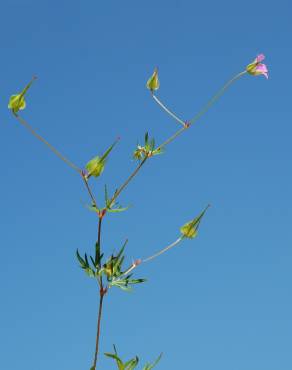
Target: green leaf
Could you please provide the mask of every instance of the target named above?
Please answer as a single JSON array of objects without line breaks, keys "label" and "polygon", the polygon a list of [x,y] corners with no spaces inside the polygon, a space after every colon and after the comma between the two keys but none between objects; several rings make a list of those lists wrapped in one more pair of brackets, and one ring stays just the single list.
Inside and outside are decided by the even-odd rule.
[{"label": "green leaf", "polygon": [[79,253],[78,248],[76,251],[77,260],[78,259],[80,264],[82,268],[86,267],[86,263],[84,259],[83,260]]},{"label": "green leaf", "polygon": [[129,209],[130,206],[126,206],[128,207],[111,208],[106,210],[110,213],[114,213],[123,212]]},{"label": "green leaf", "polygon": [[104,353],[105,355],[106,356],[115,360],[118,366],[118,369],[121,370],[125,370],[124,365],[122,361],[119,357],[117,353],[117,351],[115,345],[112,347],[114,347],[114,351],[115,353],[114,354],[110,353]]},{"label": "green leaf", "polygon": [[148,363],[144,366],[143,370],[150,370],[154,368],[158,363],[160,360],[162,356],[162,353],[161,353],[158,358],[157,358],[153,364],[148,364]]},{"label": "green leaf", "polygon": [[147,279],[141,278],[137,279],[132,279],[128,280],[128,283],[131,284],[139,284],[147,281]]},{"label": "green leaf", "polygon": [[96,241],[95,248],[95,265],[96,267],[100,267],[101,265],[101,260],[103,255],[101,255],[100,250],[100,244],[97,242]]},{"label": "green leaf", "polygon": [[138,365],[139,359],[137,356],[136,357],[128,361],[124,364],[124,369],[127,370],[132,370]]}]

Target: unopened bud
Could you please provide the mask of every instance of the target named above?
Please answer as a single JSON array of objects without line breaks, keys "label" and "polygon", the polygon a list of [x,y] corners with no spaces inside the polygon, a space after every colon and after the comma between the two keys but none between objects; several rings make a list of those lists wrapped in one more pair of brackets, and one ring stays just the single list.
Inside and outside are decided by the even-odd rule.
[{"label": "unopened bud", "polygon": [[158,77],[158,70],[156,66],[152,75],[148,80],[146,85],[148,89],[152,92],[159,89],[160,85],[160,83]]}]

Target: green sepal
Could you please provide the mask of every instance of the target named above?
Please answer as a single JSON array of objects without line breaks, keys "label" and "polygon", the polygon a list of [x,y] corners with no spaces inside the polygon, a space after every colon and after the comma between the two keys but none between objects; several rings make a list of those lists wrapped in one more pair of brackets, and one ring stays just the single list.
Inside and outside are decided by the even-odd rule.
[{"label": "green sepal", "polygon": [[15,114],[20,110],[22,110],[26,108],[25,95],[35,79],[37,78],[35,77],[32,78],[32,79],[25,87],[22,91],[21,93],[13,95],[10,97],[8,105],[8,109],[11,109],[14,114]]},{"label": "green sepal", "polygon": [[183,225],[180,229],[181,234],[186,238],[195,238],[197,235],[198,229],[201,221],[205,213],[209,207],[211,205],[208,205],[200,214],[200,215],[196,217],[192,220]]},{"label": "green sepal", "polygon": [[159,89],[160,85],[159,79],[158,76],[158,69],[157,66],[154,70],[153,74],[151,76],[148,80],[146,84],[146,87],[152,92]]},{"label": "green sepal", "polygon": [[90,176],[98,177],[101,175],[104,170],[105,166],[106,160],[108,156],[118,141],[120,139],[117,139],[106,151],[101,157],[99,156],[97,156],[91,159],[85,166],[88,173],[86,176],[87,180]]}]

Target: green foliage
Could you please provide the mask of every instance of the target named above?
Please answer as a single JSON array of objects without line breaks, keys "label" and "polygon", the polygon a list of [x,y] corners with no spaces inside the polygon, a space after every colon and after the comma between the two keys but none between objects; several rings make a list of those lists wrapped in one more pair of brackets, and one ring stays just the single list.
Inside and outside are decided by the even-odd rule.
[{"label": "green foliage", "polygon": [[129,207],[130,206],[124,207],[123,207],[117,202],[112,202],[112,199],[108,197],[108,192],[106,184],[105,186],[105,204],[107,212],[112,213],[116,213],[126,211]]},{"label": "green foliage", "polygon": [[[105,357],[106,356],[115,360],[118,370],[132,370],[136,368],[139,362],[139,358],[136,356],[133,358],[124,363],[118,355],[115,345],[114,348],[114,353],[105,353]],[[147,363],[143,368],[143,370],[150,370],[154,368],[158,363],[160,360],[162,356],[162,354],[160,354],[160,355],[153,364],[151,364]]]},{"label": "green foliage", "polygon": [[163,153],[162,149],[159,147],[155,149],[155,140],[154,138],[150,139],[149,136],[148,132],[146,132],[144,138],[144,145],[142,146],[138,144],[133,154],[133,158],[137,160],[142,160],[147,157],[150,157],[161,154]]},{"label": "green foliage", "polygon": [[108,287],[113,287],[115,286],[125,291],[130,291],[133,285],[142,283],[146,281],[146,279],[136,279],[132,278],[132,274],[128,273],[133,269],[133,265],[127,269],[123,269],[123,265],[125,258],[124,252],[127,241],[127,239],[116,256],[112,254],[105,262],[106,263],[102,264],[103,255],[100,251],[100,245],[96,243],[95,254],[95,258],[89,255],[89,259],[86,253],[83,258],[77,249],[76,256],[79,262],[80,266],[85,272],[89,277],[98,278],[103,275],[106,277],[108,283]]},{"label": "green foliage", "polygon": [[183,225],[180,229],[180,231],[185,238],[195,238],[197,235],[198,229],[201,221],[205,213],[209,207],[209,204],[200,214],[200,215],[196,217],[192,220]]},{"label": "green foliage", "polygon": [[125,291],[129,291],[132,289],[132,285],[138,284],[142,283],[146,281],[146,279],[132,279],[132,274],[128,273],[131,267],[123,271],[123,263],[125,258],[124,254],[124,250],[127,243],[126,241],[117,255],[111,255],[107,262],[103,266],[103,271],[106,276],[108,283],[109,287],[113,287],[115,286]]}]

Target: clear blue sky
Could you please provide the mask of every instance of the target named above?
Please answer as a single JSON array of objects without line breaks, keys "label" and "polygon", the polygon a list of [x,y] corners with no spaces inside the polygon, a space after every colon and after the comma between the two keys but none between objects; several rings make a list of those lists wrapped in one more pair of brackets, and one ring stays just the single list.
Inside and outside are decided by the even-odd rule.
[{"label": "clear blue sky", "polygon": [[[98,296],[94,281],[86,277],[75,261],[75,248],[89,252],[93,249],[96,235],[95,216],[84,208],[87,196],[80,179],[14,120],[7,108],[8,96],[18,91],[36,74],[39,78],[29,93],[24,117],[50,141],[81,167],[93,156],[100,153],[120,134],[121,140],[110,159],[102,178],[93,185],[100,200],[105,182],[113,191],[135,167],[130,154],[147,130],[160,142],[174,132],[177,126],[152,100],[144,85],[155,65],[159,66],[161,85],[159,96],[186,119],[191,118],[223,83],[240,71],[261,51],[265,54],[271,78],[246,76],[235,84],[215,106],[193,127],[170,146],[165,154],[150,161],[120,198],[122,204],[132,204],[132,209],[122,214],[109,216],[105,224],[104,246],[108,253],[118,249],[125,238],[129,238],[128,258],[146,257],[174,240],[181,225],[193,217],[208,203],[212,204],[201,226],[199,236],[137,270],[137,276],[149,278],[147,284],[139,286],[130,294],[115,290],[106,298],[104,320],[102,324],[101,352],[110,351],[114,342],[124,358],[138,354],[143,362],[153,359],[162,351],[165,355],[157,369],[166,370],[291,370],[292,311],[291,156],[291,5],[289,1],[257,2],[222,1],[200,2],[183,0],[153,1],[57,1],[15,0],[1,4],[1,60],[0,157],[2,173],[1,188],[0,350],[1,368],[8,370],[88,370],[93,357]],[[99,369],[114,369],[113,362],[102,357]]]}]

